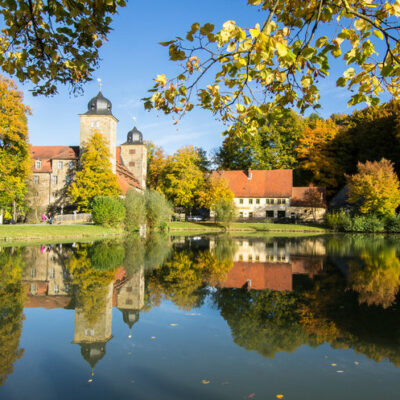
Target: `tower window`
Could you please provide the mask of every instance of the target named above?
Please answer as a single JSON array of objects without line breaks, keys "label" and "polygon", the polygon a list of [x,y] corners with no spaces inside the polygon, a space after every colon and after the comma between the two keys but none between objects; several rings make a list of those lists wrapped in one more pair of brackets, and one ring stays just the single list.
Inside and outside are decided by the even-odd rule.
[{"label": "tower window", "polygon": [[99,125],[99,121],[91,121],[90,126],[93,128],[97,128]]},{"label": "tower window", "polygon": [[34,184],[37,185],[39,184],[39,176],[34,176]]},{"label": "tower window", "polygon": [[134,149],[130,149],[129,152],[129,154],[135,154],[136,152],[136,150]]},{"label": "tower window", "polygon": [[58,169],[62,169],[63,167],[63,161],[58,161]]},{"label": "tower window", "polygon": [[53,185],[57,185],[58,181],[58,177],[56,176],[52,176],[52,183]]},{"label": "tower window", "polygon": [[40,160],[36,160],[35,163],[35,169],[41,169],[41,161]]},{"label": "tower window", "polygon": [[135,162],[129,162],[129,166],[131,167],[135,166]]}]

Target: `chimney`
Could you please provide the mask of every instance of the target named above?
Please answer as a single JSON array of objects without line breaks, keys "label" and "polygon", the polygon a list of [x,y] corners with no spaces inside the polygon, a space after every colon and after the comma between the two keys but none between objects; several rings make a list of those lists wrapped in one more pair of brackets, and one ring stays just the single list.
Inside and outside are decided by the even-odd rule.
[{"label": "chimney", "polygon": [[252,178],[252,173],[251,168],[248,168],[248,179],[251,180]]}]

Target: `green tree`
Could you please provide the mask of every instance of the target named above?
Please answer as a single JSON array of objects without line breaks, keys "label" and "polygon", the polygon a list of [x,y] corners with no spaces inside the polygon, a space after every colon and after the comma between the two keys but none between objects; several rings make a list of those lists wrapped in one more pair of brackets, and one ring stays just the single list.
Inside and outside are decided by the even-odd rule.
[{"label": "green tree", "polygon": [[125,217],[125,228],[129,231],[138,231],[141,225],[145,223],[146,217],[146,204],[144,194],[131,189],[127,193],[124,202],[126,212]]},{"label": "green tree", "polygon": [[112,171],[107,140],[99,133],[94,133],[83,146],[82,151],[79,169],[76,173],[75,178],[73,182],[68,189],[68,193],[80,211],[91,211],[91,203],[96,196],[104,196],[117,197],[122,193],[118,183],[116,175]]},{"label": "green tree", "polygon": [[18,212],[24,211],[27,192],[27,181],[31,173],[31,164],[29,152],[27,120],[27,116],[30,112],[29,108],[23,104],[23,96],[22,92],[18,91],[16,84],[12,81],[0,75],[0,223],[4,212],[12,215],[15,220]]},{"label": "green tree", "polygon": [[[237,133],[257,133],[259,128],[265,125],[265,120],[280,117],[285,107],[295,106],[303,111],[310,107],[317,108],[320,95],[317,83],[328,76],[333,58],[341,58],[344,72],[336,82],[338,87],[346,87],[353,92],[348,104],[353,105],[363,102],[379,104],[379,96],[384,90],[396,98],[399,94],[400,66],[399,32],[395,29],[400,12],[400,6],[397,0],[385,2],[360,0],[313,0],[305,5],[301,0],[248,0],[247,3],[260,9],[261,22],[247,29],[242,28],[231,20],[225,22],[219,31],[210,22],[202,25],[195,21],[185,38],[180,37],[160,44],[168,47],[170,59],[185,67],[175,78],[167,78],[164,73],[157,76],[151,97],[145,99],[145,108],[154,108],[180,116],[194,107],[194,103],[218,116],[223,121],[228,121]],[[335,69],[339,68],[339,63],[335,60]]]},{"label": "green tree", "polygon": [[357,204],[359,211],[363,214],[394,215],[396,209],[400,204],[400,185],[399,180],[393,169],[393,165],[385,158],[380,161],[361,163],[358,164],[358,173],[348,177],[349,195],[349,201]]},{"label": "green tree", "polygon": [[0,64],[3,71],[18,78],[22,82],[30,79],[35,85],[33,93],[48,95],[57,93],[57,83],[69,84],[73,92],[81,90],[83,84],[92,79],[91,75],[98,65],[99,57],[98,49],[106,40],[111,28],[112,16],[117,13],[118,8],[126,5],[125,0],[52,1],[24,1],[20,0],[12,1],[0,1],[0,13],[2,21],[2,32],[0,38]]},{"label": "green tree", "polygon": [[215,160],[219,168],[223,169],[232,170],[245,169],[249,168],[256,169],[280,169],[293,168],[297,166],[297,156],[296,151],[301,134],[305,127],[303,119],[293,111],[286,112],[284,118],[270,122],[259,128],[257,134],[251,133],[246,133],[240,136],[230,135],[226,132],[227,135],[221,147],[216,154]]},{"label": "green tree", "polygon": [[170,205],[162,193],[157,192],[152,190],[145,191],[145,199],[146,217],[147,225],[150,229],[165,228],[168,221],[172,213],[172,209]]},{"label": "green tree", "polygon": [[216,221],[225,227],[225,229],[229,229],[231,223],[235,220],[236,216],[236,208],[234,204],[232,199],[221,199],[216,202],[215,207],[215,217]]},{"label": "green tree", "polygon": [[174,205],[190,209],[196,206],[197,194],[204,181],[204,174],[200,166],[202,160],[197,149],[192,146],[185,146],[180,149],[171,157],[169,157],[166,165],[163,171],[162,180],[162,191],[170,201],[172,201]]}]

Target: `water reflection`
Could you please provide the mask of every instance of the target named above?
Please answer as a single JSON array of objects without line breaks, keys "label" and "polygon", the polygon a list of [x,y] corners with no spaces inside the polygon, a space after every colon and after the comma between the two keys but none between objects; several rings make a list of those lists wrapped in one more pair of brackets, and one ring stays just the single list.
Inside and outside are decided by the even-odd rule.
[{"label": "water reflection", "polygon": [[376,361],[387,358],[396,366],[400,365],[400,314],[398,310],[398,295],[400,284],[399,242],[382,236],[331,236],[307,238],[201,237],[190,238],[157,236],[144,240],[135,236],[122,242],[108,241],[65,245],[1,249],[0,257],[0,384],[4,384],[7,378],[13,371],[13,364],[25,354],[19,345],[23,321],[23,307],[51,309],[62,308],[74,310],[74,337],[70,340],[80,347],[82,357],[87,361],[93,374],[97,363],[105,358],[108,342],[113,339],[113,308],[117,308],[120,313],[114,314],[126,324],[126,336],[132,338],[134,326],[139,320],[141,314],[159,306],[165,300],[170,301],[180,309],[186,311],[212,304],[229,326],[233,340],[239,346],[271,359],[279,352],[293,352],[303,345],[315,347],[328,342],[335,349],[352,349]]}]

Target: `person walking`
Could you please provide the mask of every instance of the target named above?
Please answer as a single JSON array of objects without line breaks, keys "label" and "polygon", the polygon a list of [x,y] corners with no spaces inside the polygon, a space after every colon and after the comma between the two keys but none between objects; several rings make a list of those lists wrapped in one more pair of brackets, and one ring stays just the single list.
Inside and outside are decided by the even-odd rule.
[{"label": "person walking", "polygon": [[42,223],[45,223],[47,219],[46,215],[44,214],[46,213],[42,213],[41,217]]},{"label": "person walking", "polygon": [[48,220],[49,224],[52,224],[54,219],[54,218],[51,213],[50,211],[48,214]]}]

